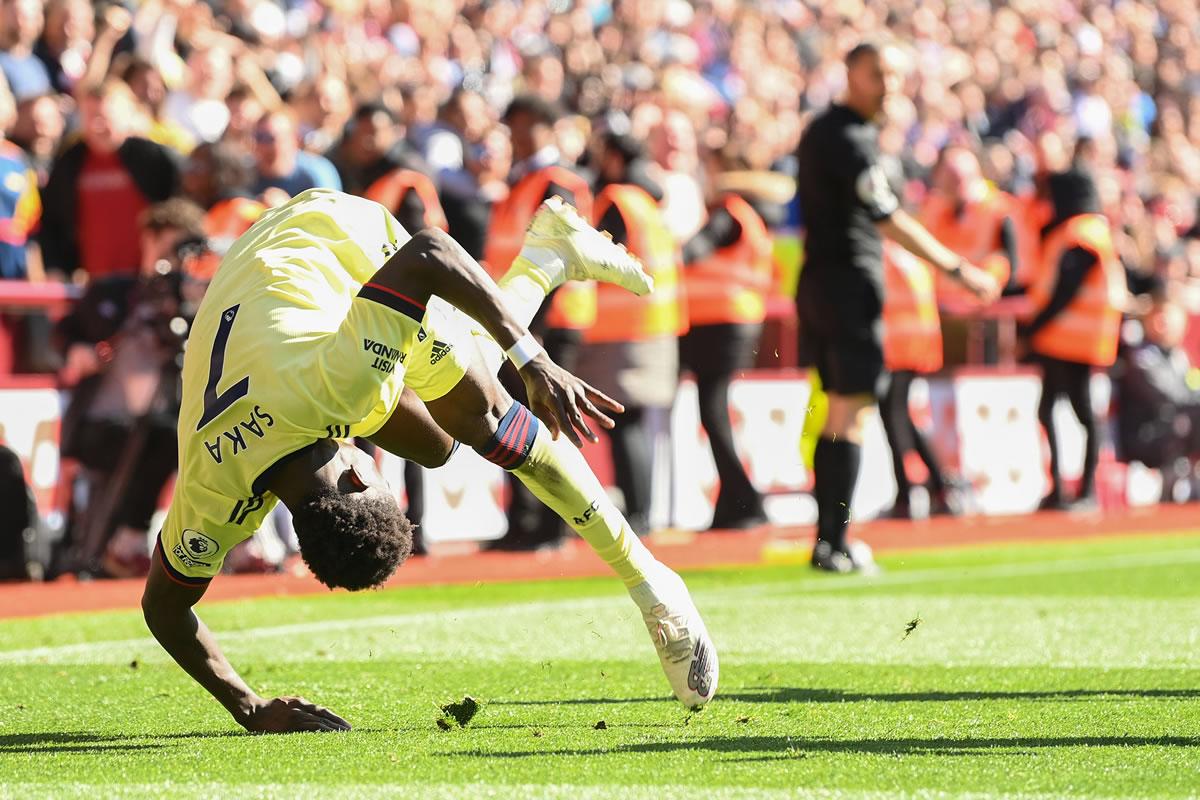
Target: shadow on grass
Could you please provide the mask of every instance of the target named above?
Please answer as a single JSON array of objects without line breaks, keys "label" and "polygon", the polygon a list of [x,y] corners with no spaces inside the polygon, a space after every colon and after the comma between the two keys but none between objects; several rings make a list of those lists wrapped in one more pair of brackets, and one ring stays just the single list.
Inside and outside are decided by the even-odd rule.
[{"label": "shadow on grass", "polygon": [[596,748],[529,751],[486,751],[478,749],[438,754],[444,757],[499,758],[503,759],[552,756],[587,757],[636,753],[666,753],[684,751],[703,751],[734,754],[742,756],[722,760],[736,762],[770,761],[804,757],[818,753],[837,753],[895,755],[973,756],[1029,754],[1052,748],[1095,747],[1165,747],[1200,748],[1200,737],[1106,737],[1102,736],[932,739],[838,739],[773,736],[706,738],[618,745],[608,748]]},{"label": "shadow on grass", "polygon": [[[7,734],[0,735],[0,754],[25,752],[42,753],[69,752],[84,753],[88,752],[101,753],[107,752],[152,750],[177,747],[189,740],[259,737],[268,734],[255,734],[240,730],[185,732],[157,734],[97,734],[81,732],[58,732]],[[372,728],[353,728],[355,733],[396,733],[398,729]],[[425,726],[414,726],[408,729],[400,728],[401,732],[424,730]],[[297,734],[269,734],[275,736]]]},{"label": "shadow on grass", "polygon": [[[739,691],[718,692],[717,699],[724,701],[759,703],[773,702],[782,703],[915,702],[949,702],[995,700],[1041,700],[1050,701],[1132,699],[1200,699],[1200,689],[1081,689],[1030,691],[935,691],[913,692],[855,692],[836,689],[787,687],[765,688],[751,687]],[[494,700],[489,705],[532,706],[615,704],[671,701],[669,696],[648,697],[545,700]]]},{"label": "shadow on grass", "polygon": [[216,732],[179,733],[151,735],[127,735],[57,732],[13,734],[0,735],[0,754],[25,752],[38,753],[72,752],[77,753],[155,750],[176,746],[177,740],[218,738],[246,735],[240,731]]}]

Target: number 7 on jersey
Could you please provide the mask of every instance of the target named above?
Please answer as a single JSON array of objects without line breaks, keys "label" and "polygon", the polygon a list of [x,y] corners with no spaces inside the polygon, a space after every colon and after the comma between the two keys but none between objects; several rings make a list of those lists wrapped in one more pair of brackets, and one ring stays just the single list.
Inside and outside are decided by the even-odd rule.
[{"label": "number 7 on jersey", "polygon": [[223,393],[218,393],[218,385],[222,376],[226,349],[230,333],[241,304],[237,304],[222,312],[218,328],[214,340],[210,358],[209,377],[204,394],[204,402],[203,413],[195,429],[199,431],[234,403],[248,393],[249,376],[243,377]]}]

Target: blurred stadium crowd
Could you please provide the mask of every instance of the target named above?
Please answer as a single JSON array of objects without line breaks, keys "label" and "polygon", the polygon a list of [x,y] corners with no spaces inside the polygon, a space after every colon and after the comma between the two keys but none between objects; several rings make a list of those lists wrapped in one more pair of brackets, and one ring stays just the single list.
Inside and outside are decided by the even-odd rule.
[{"label": "blurred stadium crowd", "polygon": [[[791,202],[794,154],[807,120],[838,98],[845,84],[844,54],[858,41],[885,31],[900,44],[907,62],[904,90],[889,100],[879,142],[902,166],[905,202],[920,210],[935,193],[967,192],[982,180],[1006,194],[1022,251],[1017,272],[1035,262],[1043,177],[1082,164],[1093,179],[1135,293],[1152,290],[1187,312],[1200,313],[1200,6],[1191,0],[1013,0],[757,0],[151,0],[123,5],[82,0],[0,0],[0,279],[77,286],[84,300],[62,321],[26,314],[2,318],[11,351],[2,372],[56,372],[67,387],[124,368],[119,393],[98,388],[64,420],[64,447],[92,462],[100,474],[120,473],[119,453],[130,429],[78,424],[80,418],[156,418],[140,428],[146,449],[137,483],[162,485],[172,471],[173,401],[157,376],[186,335],[169,324],[180,308],[195,302],[223,247],[263,210],[313,186],[366,194],[398,171],[421,174],[393,209],[408,227],[443,225],[476,257],[486,257],[490,227],[521,177],[552,164],[567,167],[598,191],[608,183],[634,183],[655,198],[676,249],[699,260],[724,245],[709,222],[723,192],[744,195],[775,237],[773,295],[794,291],[804,213]],[[113,528],[147,517],[157,497],[147,495],[105,515]],[[143,344],[122,363],[112,344],[129,319],[140,319]],[[727,521],[742,524],[762,515],[742,497]],[[967,153],[938,175],[948,146]],[[627,389],[633,407],[657,402]],[[613,370],[663,366],[653,359]]]}]

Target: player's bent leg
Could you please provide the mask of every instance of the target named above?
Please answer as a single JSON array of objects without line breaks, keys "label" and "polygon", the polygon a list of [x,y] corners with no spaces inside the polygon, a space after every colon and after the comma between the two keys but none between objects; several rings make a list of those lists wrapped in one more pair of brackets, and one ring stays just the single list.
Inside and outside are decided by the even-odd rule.
[{"label": "player's bent leg", "polygon": [[469,445],[486,458],[511,471],[544,503],[561,516],[609,565],[620,578],[639,607],[676,698],[691,708],[705,704],[713,695],[718,683],[719,667],[716,650],[682,580],[646,549],[604,490],[579,450],[564,437],[554,440],[528,409],[512,400],[481,363],[475,363],[451,391],[427,404],[436,422],[457,439]]},{"label": "player's bent leg", "polygon": [[[498,285],[509,316],[526,328],[550,292],[567,280],[596,280],[621,286],[640,295],[652,290],[653,282],[636,258],[591,227],[573,208],[554,198],[543,204],[531,223],[521,252]],[[426,229],[412,236],[372,278],[371,284],[421,307],[428,304],[450,272],[478,285],[489,282],[481,267],[450,237],[440,230]],[[491,374],[498,370],[505,356],[495,344],[481,346]]]},{"label": "player's bent leg", "polygon": [[424,404],[410,388],[406,387],[395,410],[381,428],[368,438],[371,442],[396,456],[428,468],[436,468],[444,465],[457,446],[457,442],[437,425]]}]

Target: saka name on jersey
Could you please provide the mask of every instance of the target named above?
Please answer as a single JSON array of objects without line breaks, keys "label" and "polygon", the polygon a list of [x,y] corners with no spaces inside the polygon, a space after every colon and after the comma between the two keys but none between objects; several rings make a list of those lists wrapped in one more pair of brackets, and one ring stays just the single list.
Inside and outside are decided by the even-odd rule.
[{"label": "saka name on jersey", "polygon": [[393,411],[403,389],[405,366],[420,329],[423,308],[369,280],[410,236],[381,204],[329,190],[310,190],[264,215],[227,253],[198,311],[187,346],[183,372],[183,399],[178,428],[179,474],[170,509],[160,537],[159,555],[172,579],[200,586],[217,573],[230,549],[253,534],[278,500],[261,485],[260,477],[277,461],[325,437],[344,438],[374,434]]}]

